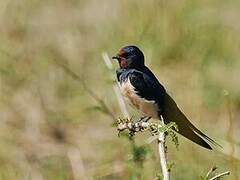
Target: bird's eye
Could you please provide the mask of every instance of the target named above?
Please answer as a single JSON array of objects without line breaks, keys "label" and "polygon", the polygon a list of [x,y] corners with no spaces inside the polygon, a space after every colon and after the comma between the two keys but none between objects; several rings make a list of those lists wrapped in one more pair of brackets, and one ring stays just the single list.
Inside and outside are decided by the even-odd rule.
[{"label": "bird's eye", "polygon": [[126,53],[121,56],[121,57],[125,59],[128,59],[129,55],[129,54]]}]

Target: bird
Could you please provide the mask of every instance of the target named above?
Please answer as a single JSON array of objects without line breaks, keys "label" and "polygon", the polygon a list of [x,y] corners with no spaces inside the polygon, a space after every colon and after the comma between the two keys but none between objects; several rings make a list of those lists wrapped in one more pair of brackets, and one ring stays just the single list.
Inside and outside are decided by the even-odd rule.
[{"label": "bird", "polygon": [[119,67],[116,71],[117,80],[120,86],[120,90],[124,97],[129,100],[132,105],[134,106],[146,117],[157,119],[163,118],[164,123],[167,124],[171,122],[175,122],[177,126],[177,129],[174,129],[175,131],[191,141],[207,149],[211,150],[213,149],[211,145],[220,146],[220,145],[197,128],[192,124],[180,109],[176,103],[173,99],[167,92],[164,87],[159,81],[153,73],[145,64],[145,58],[143,53],[137,46],[133,45],[129,45],[122,47],[112,59],[118,61]]}]

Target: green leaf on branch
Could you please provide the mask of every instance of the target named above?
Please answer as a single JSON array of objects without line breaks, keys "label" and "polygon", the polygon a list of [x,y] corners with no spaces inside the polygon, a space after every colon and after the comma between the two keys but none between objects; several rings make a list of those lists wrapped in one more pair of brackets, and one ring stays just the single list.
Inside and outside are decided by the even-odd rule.
[{"label": "green leaf on branch", "polygon": [[174,162],[170,162],[167,164],[167,168],[169,172],[170,172],[173,167],[175,164]]},{"label": "green leaf on branch", "polygon": [[157,173],[153,180],[163,180],[163,175],[161,173]]}]

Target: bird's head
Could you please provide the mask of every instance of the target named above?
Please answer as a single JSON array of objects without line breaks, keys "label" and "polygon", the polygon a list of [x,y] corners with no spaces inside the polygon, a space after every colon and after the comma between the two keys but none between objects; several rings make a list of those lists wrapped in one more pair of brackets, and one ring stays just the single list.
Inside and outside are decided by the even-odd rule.
[{"label": "bird's head", "polygon": [[114,59],[118,60],[120,68],[123,69],[135,68],[139,68],[144,66],[144,55],[143,53],[138,47],[134,46],[130,45],[132,46],[126,46],[120,49],[116,56],[113,56],[112,59]]}]

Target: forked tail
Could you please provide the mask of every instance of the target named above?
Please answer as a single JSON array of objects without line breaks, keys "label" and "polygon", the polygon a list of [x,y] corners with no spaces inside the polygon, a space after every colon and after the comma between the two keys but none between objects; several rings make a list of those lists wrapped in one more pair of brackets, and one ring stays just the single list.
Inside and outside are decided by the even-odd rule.
[{"label": "forked tail", "polygon": [[186,138],[194,142],[199,145],[208,149],[212,149],[212,147],[208,144],[210,143],[217,146],[218,146],[222,147],[212,139],[206,135],[194,126],[181,111],[178,107],[174,100],[166,93],[165,95],[164,102],[164,109],[162,113],[163,118],[165,122],[165,123],[174,122],[177,124],[178,128],[178,132]]}]

